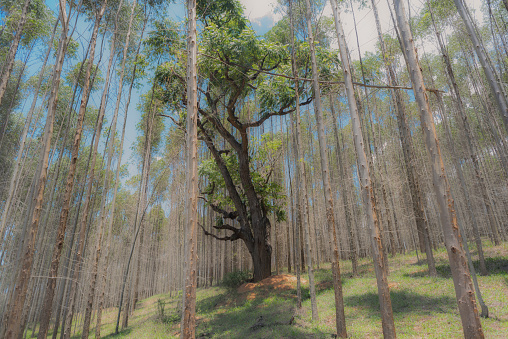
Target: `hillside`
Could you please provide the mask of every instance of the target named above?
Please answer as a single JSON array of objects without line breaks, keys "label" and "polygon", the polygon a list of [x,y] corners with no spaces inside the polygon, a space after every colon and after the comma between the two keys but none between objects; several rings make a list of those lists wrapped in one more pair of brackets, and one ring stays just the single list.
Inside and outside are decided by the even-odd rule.
[{"label": "hillside", "polygon": [[[311,323],[310,302],[306,278],[303,274],[303,307],[301,311],[296,310],[296,276],[286,273],[269,278],[257,284],[247,283],[235,289],[216,287],[198,290],[197,313],[198,323],[196,334],[197,338],[330,338],[335,329],[333,295],[331,271],[327,265],[316,270],[319,316],[319,323]],[[438,278],[426,277],[425,266],[417,263],[414,253],[390,258],[390,289],[398,338],[462,338],[462,330],[455,299],[453,285],[444,250],[440,249],[436,253]],[[341,262],[346,318],[349,337],[354,338],[382,338],[375,277],[370,259],[362,259],[360,263],[360,277],[352,278],[349,262]],[[131,318],[129,326],[117,336],[111,335],[114,330],[115,309],[109,309],[105,315],[102,333],[105,338],[179,338],[180,319],[176,309],[180,305],[179,297],[162,294],[140,301]],[[508,338],[508,244],[499,246],[486,248],[487,264],[490,275],[478,277],[484,300],[489,307],[490,318],[481,320],[486,338]],[[161,318],[161,306],[165,310]],[[74,337],[80,337],[78,331]]]}]

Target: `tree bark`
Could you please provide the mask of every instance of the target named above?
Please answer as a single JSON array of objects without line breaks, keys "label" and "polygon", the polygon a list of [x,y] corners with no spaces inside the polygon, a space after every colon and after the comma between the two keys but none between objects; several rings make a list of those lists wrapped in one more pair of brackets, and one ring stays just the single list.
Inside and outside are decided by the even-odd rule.
[{"label": "tree bark", "polygon": [[353,87],[351,70],[347,53],[347,48],[345,38],[336,0],[330,0],[331,5],[334,17],[335,25],[346,88],[353,131],[353,137],[358,164],[358,170],[362,193],[363,201],[367,218],[367,222],[371,235],[370,233],[376,276],[382,321],[383,333],[385,338],[396,338],[390,294],[387,277],[387,263],[385,263],[383,256],[383,248],[380,235],[379,221],[375,209],[375,201],[373,195],[368,163],[363,144],[363,134],[360,125],[360,121]]},{"label": "tree bark", "polygon": [[41,213],[48,168],[49,155],[53,131],[53,127],[58,99],[58,90],[60,82],[60,77],[68,41],[67,39],[68,21],[65,2],[60,0],[60,14],[62,25],[62,31],[59,44],[57,59],[54,70],[48,111],[42,144],[43,145],[40,157],[39,167],[35,175],[38,179],[35,198],[33,203],[34,207],[31,217],[31,223],[29,229],[29,240],[25,247],[24,253],[20,269],[15,288],[11,296],[4,319],[3,323],[8,325],[4,328],[4,338],[10,338],[17,339],[24,330],[21,326],[22,317],[32,266],[35,248],[34,247]]},{"label": "tree bark", "polygon": [[[404,162],[411,196],[412,207],[416,224],[419,243],[421,251],[426,253],[429,271],[429,275],[435,277],[437,273],[430,240],[428,222],[425,216],[425,211],[421,189],[420,179],[416,170],[416,158],[410,130],[407,120],[406,111],[401,91],[393,88],[391,91],[395,103],[395,107],[400,140],[402,145]],[[383,56],[383,60],[388,74],[388,82],[390,86],[397,86],[397,80],[393,66],[387,57],[386,45],[383,37],[376,3],[372,0],[372,6],[375,17],[378,36]]]},{"label": "tree bark", "polygon": [[55,23],[50,42],[51,42],[46,53],[41,69],[38,75],[38,81],[34,93],[34,97],[29,111],[26,117],[19,147],[16,158],[16,161],[13,170],[13,174],[10,181],[7,199],[4,205],[0,225],[0,239],[4,239],[4,234],[7,221],[9,218],[12,200],[17,189],[19,182],[21,160],[25,149],[27,135],[31,124],[33,115],[37,101],[39,92],[43,79],[44,72],[46,65],[48,59],[53,46],[52,45],[60,17]]},{"label": "tree bark", "polygon": [[[114,219],[117,193],[120,181],[119,179],[120,173],[127,118],[128,108],[130,103],[131,93],[136,73],[137,65],[135,65],[132,74],[132,78],[125,107],[124,120],[119,148],[120,152],[118,159],[116,171],[115,186],[113,192],[113,196],[110,209],[111,213],[108,228],[108,237],[104,259],[104,270],[102,273],[102,285],[100,288],[98,305],[96,330],[95,337],[98,339],[100,338],[100,333],[103,307],[105,294],[104,290],[106,287],[107,280],[105,271],[108,269],[109,261],[109,253],[111,244],[112,230]],[[122,64],[120,73],[118,93],[115,109],[114,116],[117,119],[120,107],[122,88],[123,90],[123,80],[125,72],[125,65],[127,57],[127,51],[129,44],[135,8],[137,1],[133,1],[127,34],[123,52]],[[140,40],[137,47],[136,56],[139,52],[143,35],[146,25],[148,19],[145,19]],[[114,136],[111,140],[111,148],[114,144]]]},{"label": "tree bark", "polygon": [[353,229],[353,222],[351,214],[351,210],[347,186],[344,181],[346,177],[341,149],[342,145],[340,145],[337,124],[337,119],[334,108],[332,95],[329,96],[334,132],[335,144],[336,142],[337,163],[339,170],[339,182],[342,189],[342,194],[344,206],[345,214],[346,227],[349,234],[349,247],[350,251],[349,256],[352,266],[352,276],[358,276],[358,260],[356,240],[356,235]]},{"label": "tree bark", "polygon": [[8,82],[14,65],[15,57],[18,47],[23,31],[23,29],[27,19],[27,13],[31,0],[25,0],[22,10],[21,16],[17,26],[15,35],[10,47],[7,55],[4,61],[4,65],[2,70],[0,84],[0,105],[6,90]]},{"label": "tree bark", "polygon": [[[90,56],[85,74],[85,81],[82,93],[82,97],[76,130],[74,137],[72,153],[69,170],[67,176],[63,204],[61,211],[59,225],[57,231],[57,237],[53,251],[50,270],[44,300],[44,307],[41,311],[40,328],[38,336],[39,339],[46,338],[52,313],[52,307],[56,285],[56,279],[58,272],[61,254],[63,247],[69,212],[71,195],[73,188],[79,150],[82,135],[84,118],[88,101],[88,97],[91,89],[90,81],[94,58],[97,37],[101,20],[106,8],[107,0],[104,0],[101,8],[97,14],[95,19],[94,28],[90,42],[91,46],[90,52]],[[102,127],[102,120],[104,113],[102,111],[102,117],[99,117],[99,124],[97,128],[99,134]],[[96,136],[96,144],[98,145],[100,135]]]},{"label": "tree bark", "polygon": [[456,6],[459,14],[464,22],[467,31],[473,44],[473,46],[483,69],[491,90],[493,96],[505,125],[505,129],[508,129],[508,103],[505,92],[501,86],[501,81],[495,70],[492,66],[484,47],[476,31],[473,23],[463,0],[453,0]]},{"label": "tree bark", "polygon": [[333,236],[329,238],[329,248],[333,248],[332,267],[334,285],[337,337],[347,338],[347,332],[345,318],[342,285],[339,261],[339,257],[333,201],[330,179],[327,149],[327,144],[325,136],[319,79],[314,43],[314,39],[311,16],[311,5],[310,0],[306,0],[306,11],[307,31],[310,48],[313,80],[313,84],[315,100],[314,105],[314,111],[316,119],[321,163],[322,176],[328,232]]},{"label": "tree bark", "polygon": [[[292,125],[292,130],[294,135],[293,144],[294,152],[297,163],[296,179],[298,196],[297,197],[297,209],[304,232],[304,237],[308,268],[309,286],[311,302],[312,318],[313,321],[318,321],[319,319],[316,296],[312,249],[310,243],[310,223],[307,188],[305,182],[306,173],[305,168],[304,155],[301,148],[301,130],[299,100],[299,83],[295,80],[295,96],[296,110],[294,115],[291,115]],[[289,11],[291,30],[292,60],[293,76],[298,77],[295,48],[294,43],[294,21],[292,7],[292,0],[289,0]]]},{"label": "tree bark", "polygon": [[406,16],[403,2],[399,0],[394,0],[395,13],[408,63],[408,68],[413,86],[414,95],[419,107],[421,124],[424,133],[425,141],[430,157],[431,162],[434,188],[437,199],[442,227],[451,268],[459,311],[462,323],[465,338],[484,338],[483,332],[476,305],[473,287],[464,251],[455,213],[454,203],[445,171],[438,140],[426,92],[421,69],[419,65],[413,39]]}]

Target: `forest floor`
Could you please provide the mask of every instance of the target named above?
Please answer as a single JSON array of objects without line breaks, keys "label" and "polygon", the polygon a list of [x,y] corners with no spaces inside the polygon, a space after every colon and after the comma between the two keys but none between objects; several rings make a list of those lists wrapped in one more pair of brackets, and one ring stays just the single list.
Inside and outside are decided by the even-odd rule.
[{"label": "forest floor", "polygon": [[[236,289],[214,287],[197,290],[197,338],[332,338],[335,330],[334,294],[332,284],[332,276],[329,265],[321,265],[320,269],[315,269],[319,321],[312,323],[307,274],[302,275],[303,309],[296,310],[296,277],[286,272],[278,276],[274,276],[256,284],[251,283],[245,284]],[[398,338],[463,338],[460,319],[456,303],[453,284],[445,250],[441,249],[435,252],[438,278],[427,277],[425,264],[418,264],[414,253],[389,258],[390,266],[389,284]],[[359,261],[359,277],[352,278],[350,262],[341,261],[341,267],[346,319],[348,335],[352,338],[382,338],[382,333],[376,282],[372,261],[366,258]],[[114,333],[115,308],[105,311],[102,330],[103,338],[179,338],[180,317],[177,311],[180,307],[180,297],[165,294],[153,296],[139,302],[130,320],[129,327],[116,336],[110,333]],[[485,248],[486,262],[490,275],[478,277],[483,298],[489,309],[490,317],[481,321],[486,338],[508,338],[508,243],[499,246]],[[161,307],[165,310],[162,316]]]}]

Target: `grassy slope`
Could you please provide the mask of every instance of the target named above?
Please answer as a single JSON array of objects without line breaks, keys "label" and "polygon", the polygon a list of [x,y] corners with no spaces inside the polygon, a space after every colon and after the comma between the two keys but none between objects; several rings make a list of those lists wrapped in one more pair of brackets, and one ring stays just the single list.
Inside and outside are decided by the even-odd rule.
[{"label": "grassy slope", "polygon": [[[241,293],[217,287],[199,290],[197,303],[198,317],[197,337],[208,338],[330,338],[334,330],[334,299],[329,266],[322,266],[316,273],[320,322],[311,323],[310,302],[306,280],[303,292],[303,310],[295,311],[296,293],[288,284],[285,289],[270,285],[255,288],[252,292]],[[417,265],[414,253],[390,258],[391,273],[389,277],[396,329],[399,338],[462,338],[462,331],[446,254],[442,248],[436,254],[439,278],[426,277],[425,265]],[[376,284],[371,260],[363,259],[360,263],[360,278],[350,278],[350,262],[341,262],[346,319],[348,332],[351,338],[377,338],[382,337]],[[130,326],[117,336],[113,336],[115,311],[111,309],[105,312],[102,336],[124,338],[170,338],[179,336],[179,319],[176,311],[179,297],[164,295],[158,295],[141,301],[130,319]],[[479,284],[490,311],[490,319],[481,319],[486,338],[508,338],[508,245],[486,248],[487,266],[492,275],[479,278]],[[166,322],[157,321],[157,299],[165,302]],[[292,325],[286,325],[294,314],[296,319]],[[265,325],[256,329],[256,323]]]}]

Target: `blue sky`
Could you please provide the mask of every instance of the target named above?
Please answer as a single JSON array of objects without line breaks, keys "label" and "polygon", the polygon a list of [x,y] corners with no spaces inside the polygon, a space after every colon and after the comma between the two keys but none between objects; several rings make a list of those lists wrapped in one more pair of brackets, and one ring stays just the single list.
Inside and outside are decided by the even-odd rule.
[{"label": "blue sky", "polygon": [[[277,12],[275,0],[239,0],[245,6],[245,13],[251,23],[251,27],[260,35],[266,33],[281,18],[282,14]],[[140,115],[137,109],[140,95],[150,90],[146,80],[144,85],[139,90],[134,90],[129,108],[124,148],[123,163],[129,162],[129,177],[137,173],[139,167],[131,159],[132,152],[131,147],[135,141],[138,134],[136,126],[140,119]],[[375,26],[372,11],[367,8],[355,11],[357,22],[361,52],[374,51],[377,39]],[[80,42],[80,55],[84,53],[91,30],[92,23],[80,21],[73,38]],[[353,20],[350,14],[344,12],[343,17],[346,35],[353,56],[357,55]],[[178,0],[175,4],[170,5],[167,11],[168,15],[176,21],[184,21],[186,12],[183,0]],[[389,33],[393,29],[385,1],[378,1],[383,30]],[[416,13],[425,2],[418,0],[410,0],[412,13]],[[107,66],[109,50],[106,41],[104,54],[101,62],[104,72]],[[109,106],[106,112],[107,119],[111,123],[114,99],[110,98]],[[90,103],[99,107],[100,99],[100,90],[90,98]],[[29,73],[36,74],[39,70],[40,63],[34,60],[29,69]],[[478,9],[481,4],[481,0],[465,0],[471,7]],[[56,13],[58,8],[58,1],[47,1],[48,6]],[[328,4],[321,15],[331,16],[331,11]],[[123,121],[123,111],[119,117],[118,130],[120,133]],[[82,56],[73,60],[67,60],[67,67],[79,61]],[[432,46],[425,45],[426,52],[432,51]],[[475,17],[481,21],[479,14]],[[115,91],[111,89],[110,94]]]}]

